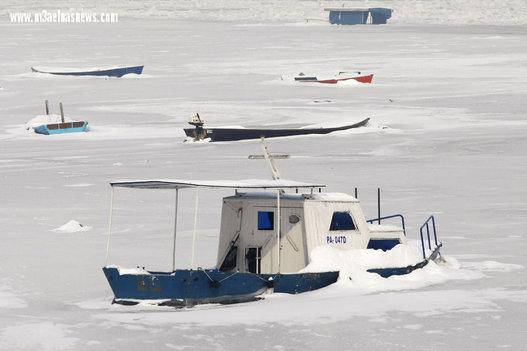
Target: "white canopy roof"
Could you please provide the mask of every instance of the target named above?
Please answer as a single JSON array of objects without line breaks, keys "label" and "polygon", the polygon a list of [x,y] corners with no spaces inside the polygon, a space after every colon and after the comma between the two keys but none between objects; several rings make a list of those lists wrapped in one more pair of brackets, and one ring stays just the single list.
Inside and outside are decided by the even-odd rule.
[{"label": "white canopy roof", "polygon": [[109,183],[113,187],[121,187],[147,189],[178,189],[199,187],[216,188],[249,189],[284,189],[307,188],[321,188],[326,186],[322,184],[307,183],[281,179],[275,180],[248,179],[242,180],[184,180],[162,179],[151,179],[149,180],[143,180],[117,181]]}]

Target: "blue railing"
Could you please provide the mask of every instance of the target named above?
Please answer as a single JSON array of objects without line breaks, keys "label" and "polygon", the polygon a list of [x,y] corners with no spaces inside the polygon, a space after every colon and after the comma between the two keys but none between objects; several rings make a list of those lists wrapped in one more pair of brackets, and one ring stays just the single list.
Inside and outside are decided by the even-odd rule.
[{"label": "blue railing", "polygon": [[406,237],[405,224],[405,220],[402,214],[395,214],[389,216],[381,217],[373,219],[367,220],[367,222],[373,224],[374,222],[378,222],[380,224],[381,221],[384,220],[394,218],[400,218],[403,231],[403,232]]},{"label": "blue railing", "polygon": [[433,215],[431,215],[424,223],[420,228],[420,235],[422,247],[423,257],[426,260],[425,241],[423,236],[424,234],[426,229],[426,233],[428,242],[428,250],[432,250],[431,244],[430,231],[430,225],[432,226],[432,230],[434,238],[435,245],[436,247],[434,250],[441,246],[438,242],[437,239],[437,233],[436,228],[435,219]]}]

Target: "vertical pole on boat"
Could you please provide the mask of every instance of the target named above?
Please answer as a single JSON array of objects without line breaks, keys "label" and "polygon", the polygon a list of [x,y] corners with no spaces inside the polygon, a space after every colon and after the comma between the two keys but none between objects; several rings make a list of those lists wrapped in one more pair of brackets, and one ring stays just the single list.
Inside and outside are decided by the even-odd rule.
[{"label": "vertical pole on boat", "polygon": [[280,272],[280,254],[281,250],[280,235],[280,225],[281,221],[280,210],[280,201],[281,193],[280,195],[281,190],[279,188],[277,191],[277,242],[277,270],[279,274]]},{"label": "vertical pole on boat", "polygon": [[177,228],[178,208],[178,188],[176,188],[175,204],[175,208],[174,227],[173,244],[172,267],[172,271],[175,271],[175,266],[176,248],[176,244]]},{"label": "vertical pole on boat", "polygon": [[265,137],[261,137],[261,147],[263,154],[263,156],[267,162],[271,171],[273,179],[276,180],[280,179],[280,175],[278,170],[275,164],[274,163],[274,159],[272,155],[270,154],[269,150],[265,141]]},{"label": "vertical pole on boat", "polygon": [[47,100],[45,100],[45,107],[46,115],[49,115],[49,101]]},{"label": "vertical pole on boat", "polygon": [[61,102],[59,104],[61,119],[62,123],[65,123],[64,117],[63,106]]},{"label": "vertical pole on boat", "polygon": [[380,226],[381,222],[381,214],[380,197],[380,188],[378,188],[377,191],[377,201],[378,219],[378,223]]},{"label": "vertical pole on boat", "polygon": [[109,261],[110,244],[112,229],[113,206],[114,194],[114,190],[113,185],[111,188],[110,205],[109,219],[108,230],[108,236],[107,241],[106,252],[105,265],[108,265]]},{"label": "vertical pole on boat", "polygon": [[194,221],[193,238],[192,245],[191,264],[191,270],[194,266],[195,254],[195,252],[196,235],[197,223],[198,208],[199,194],[199,189],[200,188],[196,187],[195,206]]},{"label": "vertical pole on boat", "polygon": [[358,199],[358,189],[356,186],[354,189],[354,194],[356,199]]}]

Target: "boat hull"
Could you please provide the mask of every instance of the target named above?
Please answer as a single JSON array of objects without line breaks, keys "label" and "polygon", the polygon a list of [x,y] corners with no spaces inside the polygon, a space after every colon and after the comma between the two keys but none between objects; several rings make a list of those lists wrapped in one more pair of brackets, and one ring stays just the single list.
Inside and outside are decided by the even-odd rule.
[{"label": "boat hull", "polygon": [[69,133],[88,132],[88,122],[81,121],[79,122],[72,122],[58,123],[46,124],[35,127],[34,128],[35,133],[40,134],[46,135],[61,134]]},{"label": "boat hull", "polygon": [[199,131],[195,128],[185,128],[184,130],[186,135],[195,139],[196,140],[201,140],[209,138],[212,142],[225,141],[234,141],[255,139],[259,139],[263,137],[268,138],[316,134],[328,134],[333,132],[346,130],[366,126],[370,119],[368,118],[355,124],[331,128],[308,128],[286,129],[260,129],[238,128],[204,128]]},{"label": "boat hull", "polygon": [[110,285],[115,297],[114,301],[124,304],[132,304],[137,302],[154,300],[163,305],[188,306],[206,303],[236,303],[256,300],[257,296],[271,289],[276,293],[296,294],[319,289],[327,286],[337,281],[339,272],[307,273],[281,274],[260,274],[233,272],[224,272],[217,270],[177,270],[173,272],[145,272],[145,274],[120,274],[118,267],[108,266],[102,269]]},{"label": "boat hull", "polygon": [[364,76],[348,77],[336,78],[320,79],[316,77],[295,77],[295,81],[309,83],[311,83],[336,84],[341,81],[354,80],[361,83],[366,83],[371,84],[373,79],[373,74],[372,74]]},{"label": "boat hull", "polygon": [[31,71],[38,73],[43,73],[55,75],[80,76],[100,76],[117,77],[121,77],[127,74],[142,74],[144,66],[133,66],[116,68],[99,70],[85,71],[58,72],[56,71],[44,71],[31,67]]}]

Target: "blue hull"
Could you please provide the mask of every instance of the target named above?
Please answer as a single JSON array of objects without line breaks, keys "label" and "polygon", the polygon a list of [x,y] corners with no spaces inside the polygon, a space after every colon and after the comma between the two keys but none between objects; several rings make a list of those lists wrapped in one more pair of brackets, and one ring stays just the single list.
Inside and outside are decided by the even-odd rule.
[{"label": "blue hull", "polygon": [[339,272],[280,274],[261,274],[224,272],[217,270],[177,270],[173,273],[163,272],[148,272],[151,274],[120,274],[118,269],[114,267],[104,267],[103,271],[113,291],[116,302],[127,304],[136,302],[140,300],[160,300],[161,304],[180,306],[190,306],[205,303],[234,303],[252,301],[271,287],[275,293],[281,293],[296,294],[319,289],[327,286],[337,281]]},{"label": "blue hull", "polygon": [[34,128],[35,133],[47,135],[58,134],[72,133],[83,132],[88,132],[88,122],[82,122],[74,122],[58,123],[42,125]]},{"label": "blue hull", "polygon": [[103,70],[86,71],[78,72],[77,71],[67,72],[41,71],[31,67],[32,72],[51,74],[56,75],[81,76],[100,76],[117,77],[121,77],[127,74],[136,74],[141,75],[144,67],[142,64],[141,66],[135,66],[115,68]]}]

